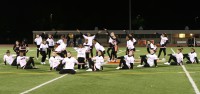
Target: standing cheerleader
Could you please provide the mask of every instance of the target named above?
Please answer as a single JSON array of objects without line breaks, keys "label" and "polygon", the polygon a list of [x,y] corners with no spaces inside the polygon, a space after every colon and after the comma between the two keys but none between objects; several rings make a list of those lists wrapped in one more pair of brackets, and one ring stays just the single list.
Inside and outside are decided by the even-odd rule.
[{"label": "standing cheerleader", "polygon": [[192,63],[192,64],[196,62],[197,63],[199,63],[199,61],[197,57],[197,53],[196,53],[194,48],[191,48],[191,52],[187,54],[182,55],[184,56],[183,59],[186,58],[188,61],[185,63],[190,64]]},{"label": "standing cheerleader", "polygon": [[87,49],[86,54],[86,59],[90,58],[89,53],[90,55],[90,45],[88,43],[88,39],[85,39],[85,43],[84,41],[83,46]]},{"label": "standing cheerleader", "polygon": [[[132,37],[127,36],[126,38],[127,42],[127,47],[126,51],[128,52],[131,51],[135,51],[134,42],[133,43]],[[127,54],[127,53],[126,52],[126,54]]]},{"label": "standing cheerleader", "polygon": [[20,45],[19,41],[16,41],[13,47],[13,49],[18,57],[19,55],[20,48],[19,50],[20,47]]},{"label": "standing cheerleader", "polygon": [[87,33],[87,36],[82,33],[77,29],[77,33],[78,31],[81,35],[82,37],[83,35],[84,39],[88,39],[88,44],[90,45],[90,49],[91,57],[93,57],[93,48],[92,43],[96,36],[100,33],[102,32],[100,31],[96,34],[92,36],[91,35],[90,33]]},{"label": "standing cheerleader", "polygon": [[126,30],[123,31],[126,33],[127,47],[126,52],[126,56],[128,54],[130,50],[133,50],[135,53],[136,48],[135,50],[135,46],[137,43],[136,39],[133,37],[133,34],[128,34]]},{"label": "standing cheerleader", "polygon": [[[78,49],[77,47],[73,48],[77,51],[77,56],[79,64],[80,63],[84,63],[82,65],[82,69],[85,69],[85,62],[86,52],[87,48],[83,47],[82,43],[81,45],[80,43]],[[81,65],[78,65],[78,69],[81,69]]]},{"label": "standing cheerleader", "polygon": [[[107,51],[108,55],[110,59],[111,60],[107,60],[109,61],[114,60],[116,63],[117,57],[118,45],[120,42],[116,36],[115,36],[114,32],[109,33],[109,30],[108,32],[106,28],[105,30],[107,33],[109,37],[109,43],[110,45]],[[111,49],[111,53],[110,55],[110,51]]]},{"label": "standing cheerleader", "polygon": [[[177,50],[177,53],[174,52],[174,54],[169,54],[170,58],[169,58],[168,62],[167,62],[163,64],[170,65],[179,65],[183,64],[183,56],[182,52],[183,48],[181,48]],[[174,62],[171,62],[171,60],[174,60]]]},{"label": "standing cheerleader", "polygon": [[34,41],[35,45],[36,43],[37,49],[37,60],[39,57],[39,49],[42,42],[42,37],[40,35],[36,35],[36,37]]},{"label": "standing cheerleader", "polygon": [[48,45],[45,40],[44,40],[42,44],[41,44],[39,49],[42,56],[41,63],[42,64],[47,64],[45,62],[47,53]]},{"label": "standing cheerleader", "polygon": [[49,47],[47,51],[48,55],[48,58],[50,58],[51,52],[52,51],[54,50],[54,44],[55,46],[54,40],[52,35],[49,35],[47,40],[46,40]]},{"label": "standing cheerleader", "polygon": [[116,37],[115,36],[114,32],[111,32],[111,33],[106,30],[108,29],[103,29],[106,31],[109,38],[108,40],[109,46],[107,50],[107,53],[109,57],[109,60],[107,61],[110,61],[112,57],[111,58],[111,53],[110,50],[111,52],[114,47],[113,40],[114,38],[112,37]]},{"label": "standing cheerleader", "polygon": [[26,42],[24,41],[23,40],[19,48],[20,52],[24,53],[24,56],[26,56],[26,54],[29,50],[28,44],[24,43]]},{"label": "standing cheerleader", "polygon": [[111,57],[112,59],[110,60],[114,60],[115,63],[117,59],[118,45],[120,43],[117,37],[113,37],[113,41],[114,47],[112,48]]},{"label": "standing cheerleader", "polygon": [[163,50],[164,55],[164,59],[166,55],[166,46],[168,42],[167,34],[165,33],[163,33],[160,37],[161,41],[160,39],[160,48],[159,52],[158,57],[159,58]]},{"label": "standing cheerleader", "polygon": [[83,45],[86,49],[86,54],[85,52],[86,57],[87,67],[92,68],[90,67],[89,67],[88,63],[89,65],[88,60],[90,57],[90,47],[88,43],[88,39],[85,39],[85,43],[84,41]]}]

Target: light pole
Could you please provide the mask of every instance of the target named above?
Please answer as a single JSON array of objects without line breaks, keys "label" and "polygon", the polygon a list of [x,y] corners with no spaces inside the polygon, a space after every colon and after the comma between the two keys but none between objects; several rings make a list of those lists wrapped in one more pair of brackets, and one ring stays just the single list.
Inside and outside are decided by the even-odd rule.
[{"label": "light pole", "polygon": [[51,29],[53,29],[53,25],[52,22],[53,18],[53,14],[51,13],[49,17],[50,19],[50,23]]},{"label": "light pole", "polygon": [[132,14],[131,9],[132,8],[131,4],[131,0],[129,0],[129,34],[132,30],[132,16],[131,18]]}]

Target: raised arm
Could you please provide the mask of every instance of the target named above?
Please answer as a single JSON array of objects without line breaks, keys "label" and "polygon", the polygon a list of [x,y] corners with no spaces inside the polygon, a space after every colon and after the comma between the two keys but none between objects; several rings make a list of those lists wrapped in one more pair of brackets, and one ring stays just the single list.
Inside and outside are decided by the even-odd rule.
[{"label": "raised arm", "polygon": [[79,29],[77,29],[77,32],[81,34],[80,35],[84,37],[86,39],[87,39],[87,35],[86,37],[82,32],[81,33]]}]

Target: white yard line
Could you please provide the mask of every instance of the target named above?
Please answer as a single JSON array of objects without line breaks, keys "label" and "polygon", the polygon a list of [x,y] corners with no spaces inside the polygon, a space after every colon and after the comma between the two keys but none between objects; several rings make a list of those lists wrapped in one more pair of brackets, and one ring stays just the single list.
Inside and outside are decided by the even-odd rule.
[{"label": "white yard line", "polygon": [[58,77],[46,82],[39,85],[35,87],[25,91],[19,94],[26,94],[41,87],[45,85],[55,81],[62,78],[67,75],[68,74],[64,75]]},{"label": "white yard line", "polygon": [[187,70],[184,65],[181,65],[181,66],[185,73],[193,88],[195,92],[195,94],[200,94],[199,90],[194,81]]}]

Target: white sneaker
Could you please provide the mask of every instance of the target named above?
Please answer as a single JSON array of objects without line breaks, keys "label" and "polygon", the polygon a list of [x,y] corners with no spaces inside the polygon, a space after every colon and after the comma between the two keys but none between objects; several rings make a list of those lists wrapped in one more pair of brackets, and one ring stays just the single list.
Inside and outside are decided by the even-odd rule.
[{"label": "white sneaker", "polygon": [[167,62],[163,64],[167,65],[171,65],[170,64],[169,62]]},{"label": "white sneaker", "polygon": [[139,65],[136,67],[143,67],[143,65]]},{"label": "white sneaker", "polygon": [[87,69],[89,70],[85,70],[88,71],[92,71],[92,69]]},{"label": "white sneaker", "polygon": [[46,64],[44,61],[43,64]]},{"label": "white sneaker", "polygon": [[43,62],[40,63],[43,64]]},{"label": "white sneaker", "polygon": [[121,67],[117,67],[116,69],[121,69]]},{"label": "white sneaker", "polygon": [[45,59],[48,60],[48,58]]}]

